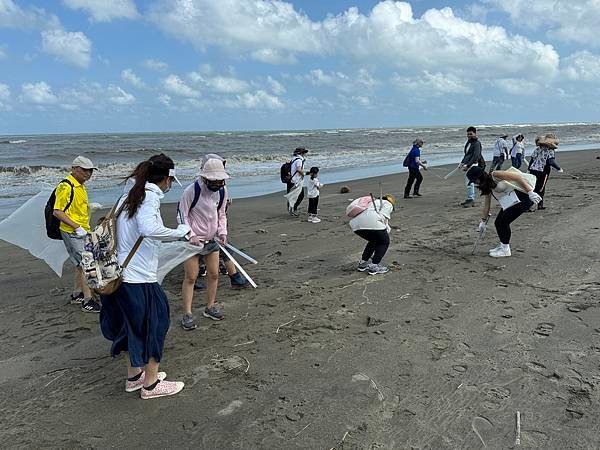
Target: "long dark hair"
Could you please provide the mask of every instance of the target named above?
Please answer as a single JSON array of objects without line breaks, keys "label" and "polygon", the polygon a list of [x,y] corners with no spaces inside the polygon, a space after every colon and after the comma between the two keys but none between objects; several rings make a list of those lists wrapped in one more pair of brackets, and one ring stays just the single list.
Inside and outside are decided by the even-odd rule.
[{"label": "long dark hair", "polygon": [[497,182],[493,179],[492,175],[484,171],[483,170],[480,176],[477,181],[478,181],[476,185],[480,191],[482,195],[488,195],[492,194],[493,189],[497,186]]},{"label": "long dark hair", "polygon": [[154,183],[159,183],[169,176],[169,169],[174,169],[174,163],[172,159],[161,153],[161,154],[153,156],[147,160],[139,163],[132,173],[126,179],[134,179],[135,183],[129,192],[127,198],[124,203],[124,207],[127,211],[130,219],[134,216],[145,198],[145,185],[147,182]]}]

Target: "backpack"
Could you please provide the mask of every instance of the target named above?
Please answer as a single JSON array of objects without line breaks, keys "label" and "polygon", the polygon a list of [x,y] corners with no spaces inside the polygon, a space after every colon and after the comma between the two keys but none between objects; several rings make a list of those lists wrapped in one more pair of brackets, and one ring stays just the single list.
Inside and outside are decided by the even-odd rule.
[{"label": "backpack", "polygon": [[351,218],[353,218],[357,216],[366,210],[370,205],[373,201],[371,196],[365,196],[358,198],[351,202],[346,209],[346,215]]},{"label": "backpack", "polygon": [[[45,206],[44,211],[46,232],[48,237],[55,240],[62,240],[62,236],[60,232],[60,227],[61,221],[53,215],[56,198],[56,187],[52,192]],[[59,182],[59,184],[65,182],[71,187],[70,199],[62,212],[66,212],[72,204],[74,197],[74,186],[68,179],[64,179]]]},{"label": "backpack", "polygon": [[295,174],[291,173],[292,164],[297,160],[302,158],[293,158],[292,160],[283,164],[280,169],[280,174],[281,182],[285,184],[292,181],[291,180]]},{"label": "backpack", "polygon": [[[201,191],[201,187],[197,179],[194,184],[194,196],[192,201],[188,210],[188,215],[196,205],[199,199]],[[224,186],[219,189],[219,202],[217,207],[217,211],[221,209],[223,205],[225,196],[225,188]],[[177,204],[177,212],[179,218],[180,216],[180,201]]]},{"label": "backpack", "polygon": [[405,157],[403,161],[403,167],[408,167],[409,165],[409,161],[410,151]]},{"label": "backpack", "polygon": [[96,293],[100,295],[109,295],[115,292],[120,286],[122,282],[122,273],[143,241],[143,235],[138,238],[123,264],[119,264],[118,255],[116,225],[117,219],[125,207],[125,201],[115,213],[118,201],[106,216],[102,218],[93,230],[85,236],[81,265],[87,285]]}]

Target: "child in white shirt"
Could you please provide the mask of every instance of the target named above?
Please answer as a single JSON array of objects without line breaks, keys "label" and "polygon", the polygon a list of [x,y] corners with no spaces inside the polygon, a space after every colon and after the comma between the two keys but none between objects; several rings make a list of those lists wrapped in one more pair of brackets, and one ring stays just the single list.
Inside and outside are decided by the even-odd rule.
[{"label": "child in white shirt", "polygon": [[317,216],[320,188],[324,186],[319,181],[317,177],[319,171],[319,167],[311,167],[309,173],[306,183],[309,202],[308,211],[308,222],[315,223],[322,222]]}]

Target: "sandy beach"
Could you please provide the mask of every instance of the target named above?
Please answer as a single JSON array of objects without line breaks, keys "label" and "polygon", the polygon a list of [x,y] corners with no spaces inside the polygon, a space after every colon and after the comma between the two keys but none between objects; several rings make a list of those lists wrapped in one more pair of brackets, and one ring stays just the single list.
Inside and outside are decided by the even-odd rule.
[{"label": "sandy beach", "polygon": [[[339,185],[325,186],[320,200],[320,225],[287,216],[282,193],[234,201],[229,216],[231,242],[257,259],[260,265],[245,266],[260,288],[234,292],[222,275],[218,295],[227,319],[219,323],[202,318],[196,331],[187,333],[179,327],[182,268],[175,269],[163,283],[171,302],[171,323],[161,367],[172,378],[187,383],[181,395],[147,402],[124,391],[124,361],[109,357],[109,343],[100,334],[97,317],[67,303],[71,285],[70,273],[60,280],[45,264],[20,249],[0,241],[0,287],[2,294],[0,321],[0,441],[3,447],[122,448],[293,449],[516,448],[516,414],[520,412],[520,448],[600,448],[598,403],[600,399],[600,239],[600,150],[559,154],[557,159],[568,174],[551,173],[545,200],[547,210],[524,215],[513,224],[512,258],[492,259],[486,252],[498,242],[491,226],[474,257],[471,253],[482,208],[461,208],[464,192],[462,174],[443,182],[440,178],[453,168],[434,168],[425,173],[421,199],[401,199],[407,173],[350,182],[351,194],[339,194]],[[391,247],[383,262],[392,268],[385,276],[371,276],[354,270],[365,242],[352,234],[343,211],[351,199],[379,190],[379,183],[399,199],[392,220]],[[166,224],[175,224],[174,204],[162,207]],[[203,294],[197,292],[194,306],[198,318],[203,304]]]}]

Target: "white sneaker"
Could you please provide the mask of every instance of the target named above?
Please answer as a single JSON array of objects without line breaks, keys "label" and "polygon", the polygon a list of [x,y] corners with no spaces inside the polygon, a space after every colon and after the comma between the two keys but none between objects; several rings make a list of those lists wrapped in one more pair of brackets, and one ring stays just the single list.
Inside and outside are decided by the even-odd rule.
[{"label": "white sneaker", "polygon": [[499,248],[492,251],[490,251],[489,255],[496,258],[501,257],[510,257],[511,253],[510,248],[505,249],[503,248]]},{"label": "white sneaker", "polygon": [[494,252],[502,248],[502,244],[500,242],[497,246],[489,250],[489,254],[490,253]]},{"label": "white sneaker", "polygon": [[321,218],[320,220],[319,218],[315,216],[315,217],[312,218],[312,223],[319,223],[321,222]]},{"label": "white sneaker", "polygon": [[314,220],[312,216],[308,216],[307,221],[308,222],[312,222],[310,223],[314,222]]},{"label": "white sneaker", "polygon": [[370,275],[384,274],[388,272],[389,270],[387,267],[376,264],[370,263],[367,268],[367,273]]}]

